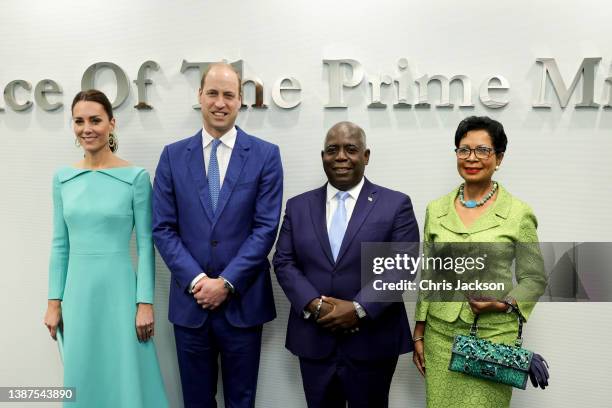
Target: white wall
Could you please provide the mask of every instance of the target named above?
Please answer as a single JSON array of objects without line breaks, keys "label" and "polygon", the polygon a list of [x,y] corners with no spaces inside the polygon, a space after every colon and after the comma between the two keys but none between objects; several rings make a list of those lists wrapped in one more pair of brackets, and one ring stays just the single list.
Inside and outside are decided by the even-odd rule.
[{"label": "white wall", "polygon": [[[489,115],[503,122],[509,138],[508,152],[497,178],[514,194],[531,204],[538,216],[541,241],[610,241],[612,153],[612,109],[577,110],[573,107],[581,95],[578,89],[566,109],[561,109],[551,90],[552,110],[533,110],[541,73],[537,57],[555,57],[568,85],[584,57],[603,57],[596,74],[596,100],[605,105],[610,88],[603,86],[612,62],[609,2],[589,0],[562,3],[558,1],[435,2],[277,1],[118,1],[4,1],[0,7],[0,88],[16,78],[35,83],[48,77],[62,84],[64,109],[46,113],[38,105],[25,112],[15,112],[0,98],[0,177],[3,228],[0,240],[2,283],[0,287],[0,386],[61,385],[62,370],[55,344],[49,339],[41,320],[46,306],[47,268],[51,230],[51,177],[56,167],[78,161],[81,153],[73,144],[69,105],[87,66],[106,60],[120,65],[133,81],[141,63],[150,59],[160,63],[160,70],[149,74],[155,83],[147,88],[153,111],[135,111],[136,89],[133,83],[129,100],[116,110],[121,157],[154,172],[163,145],[193,134],[201,125],[200,113],[192,109],[198,81],[197,71],[180,73],[181,61],[245,60],[246,70],[264,80],[267,110],[248,109],[239,115],[238,124],[249,132],[280,145],[285,173],[285,199],[324,183],[319,154],[325,131],[338,120],[352,120],[365,128],[372,154],[366,175],[375,182],[410,194],[421,226],[426,204],[459,184],[453,152],[453,133],[460,119],[470,114]],[[607,405],[610,354],[598,352],[609,347],[611,304],[540,304],[526,329],[526,345],[546,356],[551,364],[551,387],[546,390],[514,391],[513,406],[598,407]],[[324,110],[329,95],[323,58],[351,58],[360,61],[368,73],[396,74],[398,58],[407,57],[412,69],[420,73],[471,76],[475,109],[368,110],[369,89],[366,83],[345,92],[349,109]],[[296,358],[283,348],[288,304],[277,284],[275,290],[279,318],[265,326],[258,395],[258,407],[305,407]],[[158,258],[156,300],[158,352],[172,406],[181,406],[179,381],[171,328],[167,321],[168,270]],[[392,388],[391,407],[424,406],[424,386],[408,356],[401,357]],[[499,110],[486,109],[477,99],[480,82],[493,73],[505,76],[510,81],[509,105]],[[282,75],[293,75],[302,82],[302,104],[293,110],[281,110],[270,101],[271,84]],[[100,75],[99,86],[114,96],[112,75]],[[391,88],[381,94],[390,107],[393,103]],[[18,91],[17,97],[24,101],[28,94]],[[454,87],[451,96],[456,98],[460,92]],[[414,305],[406,305],[411,317]],[[437,96],[437,85],[429,90]]]}]

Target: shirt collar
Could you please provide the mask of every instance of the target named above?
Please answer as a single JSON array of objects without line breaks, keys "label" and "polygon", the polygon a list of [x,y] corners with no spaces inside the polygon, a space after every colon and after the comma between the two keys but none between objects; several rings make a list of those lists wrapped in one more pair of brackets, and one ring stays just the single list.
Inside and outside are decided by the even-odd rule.
[{"label": "shirt collar", "polygon": [[[362,177],[359,183],[350,189],[345,191],[350,194],[348,195],[356,201],[364,184],[365,177]],[[327,186],[327,196],[326,200],[328,204],[335,196],[339,190],[333,186],[328,181]]]},{"label": "shirt collar", "polygon": [[[237,134],[237,130],[234,125],[230,130],[220,137],[219,140],[225,145],[231,149],[233,149],[236,140]],[[205,128],[202,128],[202,138],[203,148],[205,148],[212,142],[214,138],[207,132]]]}]

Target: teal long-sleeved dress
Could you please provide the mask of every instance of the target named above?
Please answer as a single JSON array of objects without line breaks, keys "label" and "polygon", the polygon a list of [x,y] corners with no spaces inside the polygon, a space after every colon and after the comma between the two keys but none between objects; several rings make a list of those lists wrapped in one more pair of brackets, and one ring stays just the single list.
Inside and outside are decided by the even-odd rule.
[{"label": "teal long-sleeved dress", "polygon": [[[66,167],[57,170],[53,180],[54,224],[49,273],[49,298],[62,300],[64,351],[64,385],[76,388],[76,402],[64,404],[70,407],[130,407],[168,407],[167,400],[153,341],[139,342],[136,335],[135,320],[138,303],[153,303],[154,291],[154,252],[151,231],[151,187],[149,175],[145,169],[131,166],[98,170],[91,170]],[[134,228],[136,234],[138,254],[137,271],[133,269],[129,245]]]},{"label": "teal long-sleeved dress", "polygon": [[[536,217],[529,206],[511,195],[500,185],[496,200],[469,228],[464,225],[454,207],[458,189],[430,203],[427,208],[423,239],[427,243],[465,243],[477,248],[495,249],[498,254],[486,262],[492,264],[488,274],[492,281],[505,283],[506,295],[515,299],[523,316],[528,319],[535,305],[530,299],[536,299],[544,293],[547,281],[542,258],[538,245]],[[415,321],[425,321],[424,346],[426,373],[426,396],[428,408],[502,408],[509,407],[512,394],[512,387],[448,370],[454,336],[469,333],[474,316],[467,302],[430,302],[421,297],[416,306]],[[515,314],[497,313],[487,313],[480,316],[478,336],[497,343],[513,344],[517,336],[518,324]],[[515,263],[514,274],[517,284],[513,285],[513,263]],[[479,247],[478,243],[496,243]]]}]

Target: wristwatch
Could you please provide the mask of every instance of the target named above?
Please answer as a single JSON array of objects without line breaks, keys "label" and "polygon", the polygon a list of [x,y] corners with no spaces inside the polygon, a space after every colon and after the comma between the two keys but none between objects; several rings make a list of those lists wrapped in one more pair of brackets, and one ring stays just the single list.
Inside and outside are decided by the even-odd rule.
[{"label": "wristwatch", "polygon": [[353,306],[354,304],[356,314],[359,319],[362,319],[366,317],[367,315],[366,311],[363,308],[358,302],[354,301],[353,302]]},{"label": "wristwatch", "polygon": [[226,279],[222,277],[221,278],[223,279],[224,283],[224,288],[226,288],[229,292],[233,294],[235,291],[235,289],[233,285]]}]

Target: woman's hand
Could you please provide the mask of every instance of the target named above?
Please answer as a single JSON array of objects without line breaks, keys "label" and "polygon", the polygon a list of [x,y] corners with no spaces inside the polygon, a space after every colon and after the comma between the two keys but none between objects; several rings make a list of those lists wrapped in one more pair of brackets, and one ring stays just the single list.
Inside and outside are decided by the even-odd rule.
[{"label": "woman's hand", "polygon": [[424,346],[424,340],[423,338],[425,330],[425,321],[417,321],[415,326],[413,338],[418,340],[414,342],[413,361],[418,370],[422,376],[425,376],[425,369]]},{"label": "woman's hand", "polygon": [[468,298],[468,302],[473,313],[477,315],[488,312],[505,312],[509,306],[505,303],[492,298]]},{"label": "woman's hand", "polygon": [[154,317],[153,304],[139,303],[138,306],[136,316],[136,329],[138,340],[141,342],[145,342],[154,336]]},{"label": "woman's hand", "polygon": [[48,329],[51,336],[54,340],[57,340],[57,330],[62,328],[62,323],[61,300],[48,300],[48,306],[47,310],[45,314],[43,323]]}]

